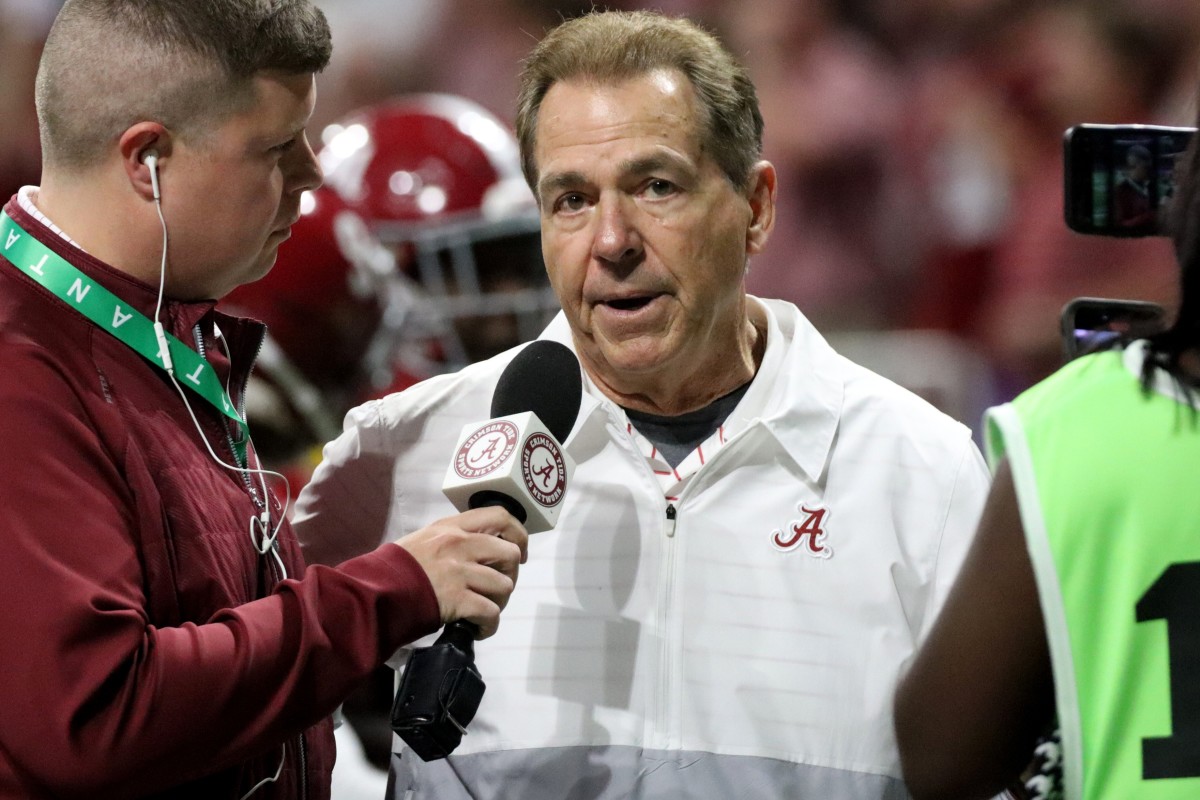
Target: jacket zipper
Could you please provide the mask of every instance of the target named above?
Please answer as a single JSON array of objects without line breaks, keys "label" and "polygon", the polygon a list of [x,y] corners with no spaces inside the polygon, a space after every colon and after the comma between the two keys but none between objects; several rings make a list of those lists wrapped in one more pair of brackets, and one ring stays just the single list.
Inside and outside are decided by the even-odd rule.
[{"label": "jacket zipper", "polygon": [[673,731],[672,718],[674,681],[674,633],[675,625],[673,608],[677,545],[674,540],[677,526],[677,507],[672,503],[668,503],[665,513],[664,531],[667,539],[664,544],[663,583],[660,608],[660,629],[662,633],[661,660],[661,676],[659,698],[658,728],[665,740],[662,745],[668,749],[672,747]]},{"label": "jacket zipper", "polygon": [[[660,651],[661,674],[654,725],[656,729],[647,731],[648,738],[656,738],[656,733],[664,738],[663,746],[668,749],[679,746],[683,738],[676,733],[680,726],[674,719],[679,716],[679,705],[674,694],[677,682],[673,673],[675,660],[672,656],[676,645],[678,624],[673,617],[677,544],[675,540],[678,526],[678,506],[681,498],[675,498],[674,502],[668,502],[664,515],[663,533],[665,537],[662,574],[663,578],[660,596],[658,625],[662,635]],[[709,466],[726,451],[732,442],[732,438],[708,461]],[[687,494],[693,483],[693,478],[681,494]],[[651,483],[658,489],[657,479],[651,474]],[[650,472],[644,458],[639,458],[639,462]],[[633,446],[632,451],[637,454],[637,448]]]},{"label": "jacket zipper", "polygon": [[[266,506],[266,499],[260,497],[258,491],[254,486],[249,474],[244,468],[237,470],[256,509],[261,512]],[[231,457],[236,464],[236,454],[235,443],[228,422],[221,420],[221,425]],[[197,350],[201,358],[207,361],[206,349],[199,324],[196,324],[193,329],[193,335]],[[237,412],[244,420],[245,392],[244,386],[238,397],[234,402]],[[258,347],[261,349],[261,340]],[[247,468],[249,456],[247,455]]]},{"label": "jacket zipper", "polygon": [[304,734],[302,731],[297,738],[298,744],[299,766],[298,775],[301,800],[307,797],[307,782],[306,777],[307,773],[306,752]]},{"label": "jacket zipper", "polygon": [[[681,682],[677,679],[674,654],[681,649],[679,632],[680,624],[674,609],[678,546],[677,535],[679,520],[679,504],[692,490],[697,478],[693,477],[678,496],[668,503],[664,513],[664,527],[665,541],[663,561],[663,582],[660,605],[659,628],[662,633],[660,660],[662,675],[659,686],[660,694],[658,713],[658,727],[665,739],[664,745],[667,750],[682,747]],[[730,450],[731,438],[708,462],[708,467]]]}]

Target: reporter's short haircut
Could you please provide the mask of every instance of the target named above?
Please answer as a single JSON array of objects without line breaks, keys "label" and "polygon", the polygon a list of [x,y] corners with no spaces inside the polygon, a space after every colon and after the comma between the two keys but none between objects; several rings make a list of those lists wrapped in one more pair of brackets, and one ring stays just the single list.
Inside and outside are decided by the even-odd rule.
[{"label": "reporter's short haircut", "polygon": [[36,101],[44,163],[49,166],[83,169],[96,165],[125,130],[139,121],[158,121],[183,140],[199,139],[253,100],[252,77],[265,70],[291,74],[318,73],[328,65],[332,49],[329,27],[323,13],[307,0],[66,0],[45,42],[36,82]]}]

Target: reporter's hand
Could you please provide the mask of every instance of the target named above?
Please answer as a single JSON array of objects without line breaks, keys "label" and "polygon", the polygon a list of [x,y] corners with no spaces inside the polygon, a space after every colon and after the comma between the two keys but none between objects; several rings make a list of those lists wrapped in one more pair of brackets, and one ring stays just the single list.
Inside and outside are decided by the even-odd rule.
[{"label": "reporter's hand", "polygon": [[498,627],[499,616],[514,588],[519,564],[526,561],[528,536],[523,526],[506,511],[498,507],[484,507],[439,520],[394,542],[415,558],[428,576],[437,597],[443,622],[464,619],[479,626],[481,639],[493,635]]}]

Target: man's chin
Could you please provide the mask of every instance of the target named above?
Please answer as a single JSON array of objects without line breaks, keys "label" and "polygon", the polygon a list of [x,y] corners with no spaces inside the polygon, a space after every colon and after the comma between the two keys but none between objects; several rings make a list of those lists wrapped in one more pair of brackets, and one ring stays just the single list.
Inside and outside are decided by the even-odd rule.
[{"label": "man's chin", "polygon": [[599,354],[606,368],[619,375],[642,375],[653,374],[664,369],[670,359],[670,354],[659,337],[640,337],[636,339],[619,342],[607,342],[599,347]]},{"label": "man's chin", "polygon": [[254,264],[241,273],[238,280],[226,290],[224,294],[228,294],[240,286],[253,283],[263,278],[273,269],[277,259],[277,245],[268,244]]},{"label": "man's chin", "polygon": [[252,271],[251,276],[247,282],[256,281],[264,277],[273,269],[277,262],[278,252],[278,248],[282,240],[276,240],[273,236],[264,249],[256,263],[255,269]]}]

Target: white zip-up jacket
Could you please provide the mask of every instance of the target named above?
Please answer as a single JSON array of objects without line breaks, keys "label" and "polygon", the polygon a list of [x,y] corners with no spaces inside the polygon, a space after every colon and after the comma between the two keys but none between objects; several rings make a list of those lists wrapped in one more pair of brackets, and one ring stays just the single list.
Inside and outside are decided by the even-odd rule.
[{"label": "white zip-up jacket", "polygon": [[[630,427],[623,411],[586,380],[580,413],[566,446],[577,466],[555,530],[530,537],[529,554],[496,635],[476,645],[477,663],[488,689],[468,734],[451,758],[426,764],[409,751],[394,761],[395,798],[904,798],[891,720],[893,688],[953,582],[978,521],[990,478],[969,431],[913,394],[837,355],[791,303],[753,300],[766,309],[768,341],[762,364],[748,391],[718,432],[672,474]],[[494,385],[515,350],[354,409],[298,503],[295,528],[313,559],[332,563],[455,512],[439,489],[463,424],[487,419]],[[568,326],[561,314],[541,336],[571,345]]]}]

